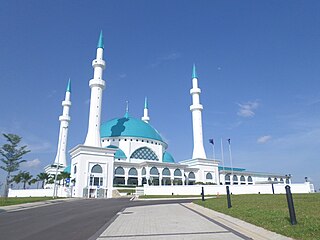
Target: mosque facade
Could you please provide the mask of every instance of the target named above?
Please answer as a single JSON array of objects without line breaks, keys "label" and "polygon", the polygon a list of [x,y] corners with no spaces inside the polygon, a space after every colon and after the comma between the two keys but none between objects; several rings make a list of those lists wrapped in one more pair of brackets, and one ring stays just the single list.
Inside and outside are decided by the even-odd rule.
[{"label": "mosque facade", "polygon": [[66,158],[66,146],[68,135],[68,126],[70,119],[69,112],[70,104],[71,82],[68,83],[66,98],[62,103],[63,113],[60,118],[60,130],[57,153],[53,166],[46,167],[45,171],[53,175],[59,168],[71,173],[72,197],[97,197],[112,198],[115,187],[124,186],[183,186],[199,184],[214,185],[251,185],[267,183],[291,184],[291,178],[287,175],[250,172],[243,168],[233,168],[221,166],[219,160],[207,158],[203,145],[202,116],[203,107],[200,102],[200,96],[201,92],[195,66],[193,66],[191,81],[192,86],[190,92],[192,99],[190,109],[192,118],[193,136],[193,153],[190,159],[178,161],[168,152],[168,145],[163,139],[158,131],[151,125],[148,110],[148,102],[145,98],[144,113],[141,119],[132,117],[127,110],[123,116],[101,123],[102,99],[106,84],[103,75],[106,65],[103,55],[104,48],[102,32],[99,38],[95,59],[91,62],[94,70],[94,76],[89,82],[91,93],[88,129],[85,142],[76,146],[69,151],[71,158],[71,163],[67,167]]}]

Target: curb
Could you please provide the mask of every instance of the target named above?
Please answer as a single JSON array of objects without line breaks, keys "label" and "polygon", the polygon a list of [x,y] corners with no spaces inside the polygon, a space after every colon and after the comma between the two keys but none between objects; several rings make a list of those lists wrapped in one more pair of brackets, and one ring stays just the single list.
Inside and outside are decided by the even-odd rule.
[{"label": "curb", "polygon": [[64,202],[79,200],[79,198],[67,198],[63,199],[58,199],[48,200],[36,202],[26,203],[14,205],[12,205],[0,207],[0,213],[7,212],[11,212],[25,210],[40,207],[52,205],[57,204]]}]

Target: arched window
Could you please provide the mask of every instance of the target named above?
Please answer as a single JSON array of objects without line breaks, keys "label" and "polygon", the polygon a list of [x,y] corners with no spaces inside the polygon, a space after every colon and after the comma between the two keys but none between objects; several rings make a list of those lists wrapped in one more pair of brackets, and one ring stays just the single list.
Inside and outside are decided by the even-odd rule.
[{"label": "arched window", "polygon": [[274,178],[274,181],[277,182],[278,182],[277,178]]},{"label": "arched window", "polygon": [[287,178],[285,182],[287,183],[285,184],[289,184],[290,182],[288,178]]},{"label": "arched window", "polygon": [[124,175],[125,173],[124,174],[124,169],[121,167],[117,167],[115,170],[115,175]]},{"label": "arched window", "polygon": [[74,167],[74,174],[76,174],[77,170],[76,164]]},{"label": "arched window", "polygon": [[178,176],[178,177],[182,176],[181,170],[180,169],[176,169],[174,172],[174,176]]},{"label": "arched window", "polygon": [[162,175],[165,176],[170,176],[170,170],[168,168],[164,168],[162,172]]},{"label": "arched window", "polygon": [[157,168],[156,167],[152,167],[150,170],[150,175],[159,175],[159,172]]},{"label": "arched window", "polygon": [[280,182],[283,183],[284,183],[284,182],[283,178],[280,178]]},{"label": "arched window", "polygon": [[188,175],[188,178],[191,179],[195,179],[195,174],[192,172],[191,171]]},{"label": "arched window", "polygon": [[136,168],[131,168],[128,173],[130,175],[137,176],[138,174]]},{"label": "arched window", "polygon": [[102,167],[98,164],[97,164],[93,166],[91,170],[91,173],[102,173]]},{"label": "arched window", "polygon": [[228,175],[225,175],[225,181],[230,181],[230,174],[226,174]]},{"label": "arched window", "polygon": [[251,184],[253,183],[252,177],[250,176],[248,176],[248,183]]},{"label": "arched window", "polygon": [[146,175],[146,170],[144,166],[142,169],[142,175]]},{"label": "arched window", "polygon": [[238,182],[238,177],[235,175],[233,175],[233,180],[234,182]]},{"label": "arched window", "polygon": [[211,173],[207,173],[206,175],[206,179],[211,180],[212,178],[212,174]]},{"label": "arched window", "polygon": [[143,148],[140,148],[134,151],[131,156],[132,159],[137,159],[150,160],[154,160],[158,161],[159,160],[156,154],[150,149],[146,147],[141,147]]},{"label": "arched window", "polygon": [[272,181],[271,176],[270,178],[269,176],[268,181]]},{"label": "arched window", "polygon": [[245,177],[242,175],[240,178],[241,183],[242,182],[245,182]]}]

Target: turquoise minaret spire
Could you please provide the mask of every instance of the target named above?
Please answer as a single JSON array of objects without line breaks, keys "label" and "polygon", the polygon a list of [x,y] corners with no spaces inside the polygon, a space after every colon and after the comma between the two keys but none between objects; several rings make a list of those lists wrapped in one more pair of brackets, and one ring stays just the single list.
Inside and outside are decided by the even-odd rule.
[{"label": "turquoise minaret spire", "polygon": [[145,101],[144,108],[147,109],[148,109],[148,104],[147,97],[145,97]]},{"label": "turquoise minaret spire", "polygon": [[70,77],[68,81],[67,90],[65,91],[70,92],[71,92],[71,80]]},{"label": "turquoise minaret spire", "polygon": [[192,78],[197,78],[196,69],[196,67],[194,63],[193,66]]},{"label": "turquoise minaret spire", "polygon": [[104,49],[104,45],[103,36],[102,30],[101,30],[98,43],[97,48],[101,48]]},{"label": "turquoise minaret spire", "polygon": [[124,117],[127,118],[129,118],[129,101],[126,101],[126,112]]},{"label": "turquoise minaret spire", "polygon": [[145,97],[144,110],[144,114],[142,118],[140,119],[143,121],[147,123],[148,123],[150,119],[148,115],[148,104],[147,97]]}]

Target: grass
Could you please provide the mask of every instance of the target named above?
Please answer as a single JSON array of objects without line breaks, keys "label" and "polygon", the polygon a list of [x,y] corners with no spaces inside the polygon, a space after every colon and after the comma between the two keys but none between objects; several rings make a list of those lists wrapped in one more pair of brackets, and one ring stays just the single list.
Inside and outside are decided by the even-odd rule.
[{"label": "grass", "polygon": [[[140,196],[138,197],[144,199],[161,198],[182,198],[197,197],[201,198],[201,195],[142,195],[144,196]],[[214,196],[216,195],[205,195],[205,197]]]},{"label": "grass", "polygon": [[200,200],[195,200],[194,203],[237,218],[283,235],[297,239],[312,240],[320,239],[320,194],[293,194],[293,198],[297,221],[297,225],[291,225],[289,215],[286,197],[286,195],[231,195],[232,204],[232,208],[228,209],[227,204],[226,196],[220,196],[219,198],[209,199],[203,202]]},{"label": "grass", "polygon": [[15,205],[19,204],[35,202],[48,200],[52,200],[52,197],[25,197],[5,198],[1,198],[0,196],[0,206],[4,206]]}]

